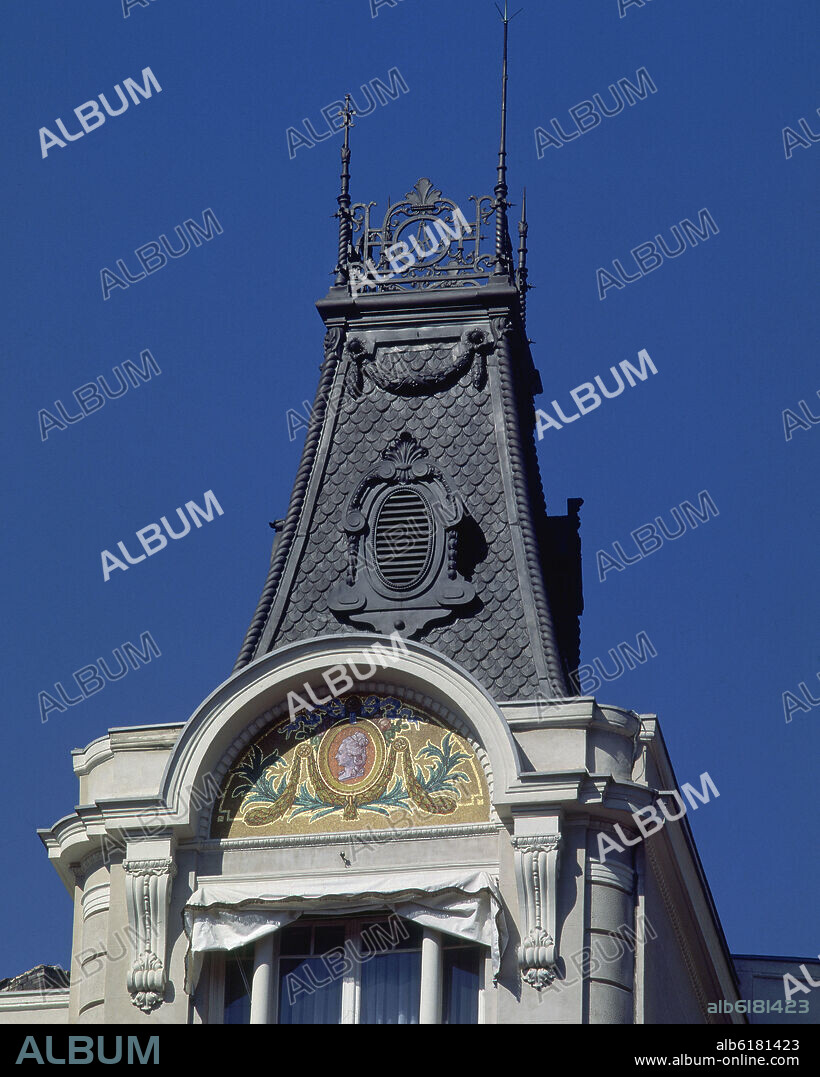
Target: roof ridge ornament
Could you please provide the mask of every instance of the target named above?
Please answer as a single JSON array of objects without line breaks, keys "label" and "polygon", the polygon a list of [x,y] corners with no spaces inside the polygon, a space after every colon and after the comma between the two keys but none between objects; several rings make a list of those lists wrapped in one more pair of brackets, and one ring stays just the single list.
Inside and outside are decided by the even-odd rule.
[{"label": "roof ridge ornament", "polygon": [[381,456],[385,461],[389,461],[396,465],[396,473],[402,480],[406,480],[414,474],[418,477],[426,475],[429,469],[427,465],[421,464],[415,467],[416,461],[421,461],[428,456],[428,450],[420,444],[412,435],[405,431],[387,447]]},{"label": "roof ridge ornament", "polygon": [[422,177],[400,201],[389,204],[380,226],[371,217],[375,202],[353,204],[348,212],[351,230],[356,237],[355,247],[351,249],[345,274],[340,283],[348,281],[354,298],[363,293],[400,292],[406,289],[456,288],[487,284],[492,277],[494,260],[490,248],[482,250],[483,228],[487,225],[494,211],[493,198],[486,196],[468,198],[473,204],[469,221],[456,201],[444,196],[428,177]]},{"label": "roof ridge ornament", "polygon": [[442,195],[441,190],[436,189],[429,178],[423,177],[417,181],[412,190],[405,195],[405,200],[410,203],[422,207],[427,207],[434,206],[437,201],[441,199]]}]

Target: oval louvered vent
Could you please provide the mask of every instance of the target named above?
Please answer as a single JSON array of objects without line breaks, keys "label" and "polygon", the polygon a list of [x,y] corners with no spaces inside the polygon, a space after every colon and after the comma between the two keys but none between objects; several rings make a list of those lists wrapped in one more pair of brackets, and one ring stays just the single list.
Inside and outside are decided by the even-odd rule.
[{"label": "oval louvered vent", "polygon": [[405,591],[413,588],[421,581],[429,565],[433,543],[433,526],[430,512],[426,502],[414,489],[401,487],[388,494],[380,507],[374,529],[374,541],[376,564],[380,577],[392,589]]}]

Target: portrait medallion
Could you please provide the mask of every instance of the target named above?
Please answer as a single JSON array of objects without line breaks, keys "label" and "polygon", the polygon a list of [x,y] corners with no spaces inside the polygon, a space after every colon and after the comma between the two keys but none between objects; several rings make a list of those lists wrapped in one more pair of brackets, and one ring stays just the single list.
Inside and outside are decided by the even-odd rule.
[{"label": "portrait medallion", "polygon": [[326,783],[335,791],[343,794],[362,793],[377,782],[382,773],[385,757],[385,741],[381,732],[372,721],[360,719],[353,722],[346,721],[333,727],[324,734],[318,748],[317,761],[319,772]]}]

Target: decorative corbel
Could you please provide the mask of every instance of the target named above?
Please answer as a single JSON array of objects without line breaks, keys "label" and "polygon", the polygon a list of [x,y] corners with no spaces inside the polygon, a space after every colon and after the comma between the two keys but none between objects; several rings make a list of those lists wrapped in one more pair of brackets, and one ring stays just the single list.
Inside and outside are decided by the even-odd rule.
[{"label": "decorative corbel", "polygon": [[133,961],[127,974],[127,985],[133,1004],[148,1014],[163,1002],[167,980],[166,956],[167,942],[167,924],[171,893],[171,883],[176,869],[171,857],[157,859],[128,859],[123,864],[126,875],[126,893]]},{"label": "decorative corbel", "polygon": [[364,385],[362,368],[365,362],[373,358],[374,350],[362,339],[354,336],[347,339],[341,355],[348,358],[349,362],[345,376],[346,381],[345,386],[348,392],[354,399],[358,399],[362,394]]},{"label": "decorative corbel", "polygon": [[499,351],[505,338],[509,336],[514,332],[514,328],[512,318],[507,314],[502,315],[493,315],[490,320],[494,346],[494,350]]},{"label": "decorative corbel", "polygon": [[338,326],[333,326],[327,329],[324,339],[324,356],[326,362],[340,357],[344,340],[344,331],[342,327]]},{"label": "decorative corbel", "polygon": [[543,836],[528,836],[513,837],[512,842],[515,852],[516,871],[518,884],[522,939],[519,951],[519,962],[523,980],[538,990],[549,985],[555,977],[557,956],[556,939],[556,906],[560,835],[554,834]]}]

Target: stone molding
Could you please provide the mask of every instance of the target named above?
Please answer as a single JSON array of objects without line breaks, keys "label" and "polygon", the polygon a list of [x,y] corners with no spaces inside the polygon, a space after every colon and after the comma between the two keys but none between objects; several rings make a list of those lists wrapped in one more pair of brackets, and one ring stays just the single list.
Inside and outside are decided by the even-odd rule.
[{"label": "stone molding", "polygon": [[110,883],[106,882],[89,887],[82,895],[81,900],[82,914],[84,922],[97,913],[108,911],[110,904]]},{"label": "stone molding", "polygon": [[69,988],[55,990],[4,992],[0,993],[0,1012],[18,1012],[22,1014],[29,1012],[67,1010],[69,1006]]},{"label": "stone molding", "polygon": [[[362,663],[362,653],[378,642],[382,647],[393,642],[380,635],[360,633],[326,636],[291,644],[254,661],[237,672],[198,708],[185,727],[169,757],[159,791],[177,828],[191,827],[195,832],[199,813],[191,802],[190,790],[197,787],[197,778],[208,772],[215,774],[226,750],[250,722],[285,699],[289,690],[299,691],[304,681],[335,664]],[[488,692],[458,664],[421,643],[404,640],[404,650],[394,649],[384,679],[393,694],[400,685],[437,700],[442,706],[461,715],[473,739],[481,743],[493,775],[494,799],[516,782],[520,768],[518,753],[509,729]]]},{"label": "stone molding", "polygon": [[718,1022],[708,1012],[709,999],[705,990],[695,962],[692,957],[691,950],[681,920],[658,858],[651,843],[646,842],[644,846],[646,851],[646,857],[659,892],[668,918],[671,925],[692,987],[695,993],[706,1022],[710,1024]]},{"label": "stone molding", "polygon": [[587,863],[587,870],[586,877],[589,882],[610,886],[630,895],[634,893],[635,872],[630,868],[617,862],[603,863],[589,859]]},{"label": "stone molding", "polygon": [[206,839],[180,847],[206,852],[239,849],[259,849],[295,847],[319,847],[331,845],[368,845],[376,843],[445,838],[460,838],[498,834],[505,830],[502,824],[489,822],[446,827],[420,827],[398,831],[391,828],[326,833],[288,836],[284,835],[254,838]]}]

